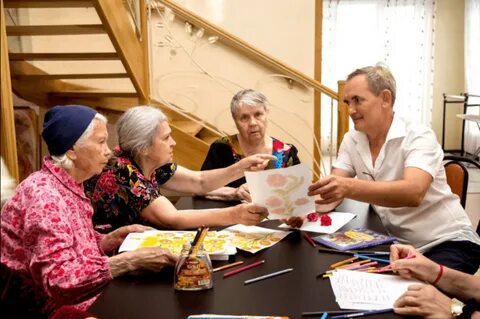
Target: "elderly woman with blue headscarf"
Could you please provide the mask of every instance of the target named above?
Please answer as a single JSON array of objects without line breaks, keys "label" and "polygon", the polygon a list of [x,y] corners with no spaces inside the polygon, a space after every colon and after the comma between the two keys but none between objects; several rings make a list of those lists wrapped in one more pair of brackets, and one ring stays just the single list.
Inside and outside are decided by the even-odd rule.
[{"label": "elderly woman with blue headscarf", "polygon": [[158,271],[167,265],[173,265],[178,258],[166,250],[159,248],[147,248],[110,257],[106,255],[118,247],[129,232],[146,230],[146,226],[136,225],[121,228],[105,236],[94,231],[92,220],[93,210],[90,202],[84,193],[82,183],[94,175],[100,173],[111,155],[107,142],[106,118],[86,106],[56,106],[46,113],[42,135],[48,146],[50,156],[45,158],[41,170],[32,174],[18,186],[14,195],[5,205],[2,210],[1,237],[1,257],[0,274],[2,278],[1,291],[2,314],[14,318],[44,318],[56,316],[63,305],[71,305],[81,311],[86,310],[93,302],[103,287],[114,277],[136,270],[147,270]]}]

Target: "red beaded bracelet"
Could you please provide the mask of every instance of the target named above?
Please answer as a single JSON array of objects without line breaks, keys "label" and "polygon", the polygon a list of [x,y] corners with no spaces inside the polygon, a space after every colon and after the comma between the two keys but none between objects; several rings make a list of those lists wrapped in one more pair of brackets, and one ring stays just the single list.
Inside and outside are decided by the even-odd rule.
[{"label": "red beaded bracelet", "polygon": [[438,274],[436,278],[432,283],[432,285],[435,285],[440,279],[442,277],[444,268],[443,265],[440,264],[439,267],[440,265],[440,269]]}]

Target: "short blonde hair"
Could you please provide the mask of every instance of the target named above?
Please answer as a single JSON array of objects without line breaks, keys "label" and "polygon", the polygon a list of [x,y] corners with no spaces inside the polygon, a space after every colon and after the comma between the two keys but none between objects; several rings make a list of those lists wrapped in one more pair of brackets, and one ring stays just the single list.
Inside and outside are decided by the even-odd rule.
[{"label": "short blonde hair", "polygon": [[362,75],[366,75],[367,80],[370,91],[376,96],[377,96],[385,89],[389,90],[392,95],[392,106],[394,105],[396,97],[396,83],[395,79],[390,70],[384,63],[378,63],[374,66],[369,66],[357,69],[348,75],[347,80],[348,81],[357,76]]}]

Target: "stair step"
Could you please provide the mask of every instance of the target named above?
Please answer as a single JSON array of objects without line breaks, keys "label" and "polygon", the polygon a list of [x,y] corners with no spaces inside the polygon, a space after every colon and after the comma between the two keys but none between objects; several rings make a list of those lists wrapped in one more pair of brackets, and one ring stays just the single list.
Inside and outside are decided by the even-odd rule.
[{"label": "stair step", "polygon": [[194,136],[204,127],[200,124],[196,122],[189,120],[173,120],[172,119],[171,124],[176,126],[179,129],[184,132]]},{"label": "stair step", "polygon": [[106,32],[102,24],[90,24],[86,25],[33,25],[11,26],[6,26],[7,36],[25,36],[48,35],[73,35],[96,34],[102,34]]},{"label": "stair step", "polygon": [[94,79],[117,78],[127,78],[129,77],[127,73],[97,73],[93,74],[20,74],[12,75],[12,78],[17,79],[40,80],[66,79]]},{"label": "stair step", "polygon": [[103,91],[84,91],[76,90],[74,91],[65,91],[51,92],[48,94],[52,97],[61,97],[84,98],[93,98],[114,97],[138,97],[138,94],[135,92],[125,92]]},{"label": "stair step", "polygon": [[211,144],[219,138],[219,136],[204,136],[199,138],[201,138],[201,140],[202,140],[208,144]]},{"label": "stair step", "polygon": [[9,53],[10,62],[11,61],[36,60],[115,60],[119,59],[117,52],[88,52],[86,53]]},{"label": "stair step", "polygon": [[5,8],[62,8],[73,8],[90,7],[94,6],[91,0],[32,0],[4,0],[3,2]]}]

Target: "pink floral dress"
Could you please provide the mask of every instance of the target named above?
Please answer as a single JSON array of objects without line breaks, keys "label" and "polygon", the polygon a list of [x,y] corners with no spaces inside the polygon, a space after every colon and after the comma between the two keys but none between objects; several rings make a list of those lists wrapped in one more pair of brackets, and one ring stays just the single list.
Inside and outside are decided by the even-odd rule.
[{"label": "pink floral dress", "polygon": [[108,258],[100,248],[99,243],[103,236],[95,232],[91,221],[93,209],[81,186],[64,170],[54,165],[50,158],[46,158],[41,170],[32,174],[17,187],[15,195],[3,206],[1,218],[1,240],[2,312],[14,311],[14,318],[41,318],[49,316],[62,305],[71,304],[81,310],[87,309],[93,302],[100,291],[112,278],[109,268]]}]

